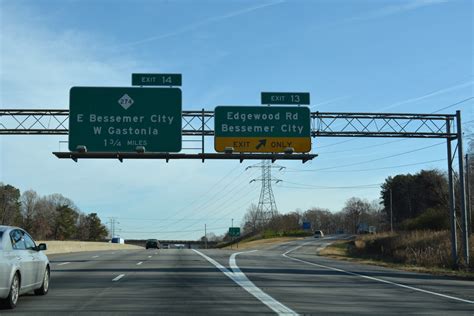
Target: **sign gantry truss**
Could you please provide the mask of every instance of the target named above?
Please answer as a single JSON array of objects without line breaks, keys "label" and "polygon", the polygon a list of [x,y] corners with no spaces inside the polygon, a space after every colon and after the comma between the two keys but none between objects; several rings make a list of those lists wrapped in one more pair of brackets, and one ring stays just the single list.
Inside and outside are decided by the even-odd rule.
[{"label": "sign gantry truss", "polygon": [[[317,137],[404,137],[427,138],[446,138],[453,139],[457,137],[455,114],[414,114],[392,113],[348,113],[326,112],[311,112],[311,136]],[[0,109],[0,135],[68,135],[68,128],[69,110],[44,110]],[[182,111],[182,136],[214,136],[214,111],[196,110],[196,111]],[[448,133],[446,128],[448,120],[453,131]]]}]

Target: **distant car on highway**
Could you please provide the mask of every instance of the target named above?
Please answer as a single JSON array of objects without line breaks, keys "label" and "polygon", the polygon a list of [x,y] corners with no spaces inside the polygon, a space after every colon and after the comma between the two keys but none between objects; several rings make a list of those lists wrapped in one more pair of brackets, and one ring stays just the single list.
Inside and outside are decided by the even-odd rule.
[{"label": "distant car on highway", "polygon": [[314,238],[320,238],[324,237],[324,233],[320,230],[316,230],[314,233]]},{"label": "distant car on highway", "polygon": [[146,247],[145,245],[146,249],[152,248],[157,249],[161,248],[160,247],[160,244],[158,240],[156,239],[148,239],[146,242]]},{"label": "distant car on highway", "polygon": [[166,243],[165,242],[162,246],[163,249],[170,249],[170,245]]},{"label": "distant car on highway", "polygon": [[47,249],[46,244],[41,244],[37,245],[31,236],[24,230],[18,227],[6,226],[0,226],[0,306],[11,309],[16,307],[18,301],[19,295],[33,291],[37,295],[44,295],[48,293],[50,281],[50,264],[48,258],[42,251]]}]

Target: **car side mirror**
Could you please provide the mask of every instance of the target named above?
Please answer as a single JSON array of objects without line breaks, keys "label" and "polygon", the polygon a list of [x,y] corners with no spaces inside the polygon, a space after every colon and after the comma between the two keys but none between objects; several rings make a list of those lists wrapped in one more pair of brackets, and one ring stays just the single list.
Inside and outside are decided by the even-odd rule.
[{"label": "car side mirror", "polygon": [[46,251],[47,249],[47,245],[44,243],[42,243],[40,244],[36,247],[37,252],[38,251]]}]

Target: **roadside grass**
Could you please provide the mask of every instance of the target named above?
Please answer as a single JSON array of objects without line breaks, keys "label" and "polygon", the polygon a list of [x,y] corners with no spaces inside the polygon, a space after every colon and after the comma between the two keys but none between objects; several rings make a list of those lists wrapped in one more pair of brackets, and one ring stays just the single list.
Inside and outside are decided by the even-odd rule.
[{"label": "roadside grass", "polygon": [[303,239],[302,237],[277,237],[260,239],[253,237],[242,241],[237,244],[233,244],[231,249],[231,246],[227,246],[221,249],[244,250],[263,249],[273,245],[291,241]]},{"label": "roadside grass", "polygon": [[460,268],[452,271],[451,247],[449,235],[449,231],[411,231],[413,232],[385,233],[374,235],[368,235],[358,236],[354,241],[340,241],[333,244],[320,251],[319,255],[345,260],[354,261],[361,263],[402,269],[402,270],[422,272],[440,275],[460,277],[466,279],[474,280],[474,259],[473,252],[474,236],[471,237],[470,242],[471,247],[470,268],[466,267],[462,261],[460,264]]},{"label": "roadside grass", "polygon": [[55,254],[75,252],[93,251],[112,250],[138,249],[143,249],[143,247],[132,245],[126,244],[122,244],[103,242],[97,242],[75,241],[60,241],[55,240],[51,241],[37,241],[37,243],[47,243],[47,250],[44,252],[47,254]]},{"label": "roadside grass", "polygon": [[[274,240],[286,241],[284,240],[295,240],[310,236],[313,234],[303,230],[278,231],[270,229],[266,229],[265,231],[258,233],[250,235],[244,236],[239,237],[232,241],[226,241],[221,243],[216,246],[216,248],[227,249],[233,249],[237,247],[237,244],[242,245],[249,243],[253,241],[266,240],[268,239],[273,241],[267,243],[277,243],[279,242]],[[267,242],[259,242],[256,244],[261,243],[265,244]]]}]

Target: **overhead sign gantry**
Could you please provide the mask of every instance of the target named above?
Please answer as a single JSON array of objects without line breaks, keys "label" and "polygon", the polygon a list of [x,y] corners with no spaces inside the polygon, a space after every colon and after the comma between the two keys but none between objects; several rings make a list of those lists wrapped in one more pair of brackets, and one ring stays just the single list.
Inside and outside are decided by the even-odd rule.
[{"label": "overhead sign gantry", "polygon": [[[381,113],[364,113],[312,112],[310,116],[311,126],[311,137],[391,137],[431,139],[435,138],[446,139],[447,148],[448,174],[452,256],[454,265],[459,264],[458,250],[462,250],[464,262],[469,262],[469,235],[464,180],[464,172],[461,112],[456,110],[456,114]],[[204,140],[206,136],[214,136],[215,132],[210,122],[214,119],[215,112],[202,110],[182,111],[182,135],[200,137],[202,142],[202,152],[198,154],[140,152],[129,153],[113,152],[58,152],[52,153],[59,158],[82,159],[101,158],[132,159],[196,159],[237,159],[241,161],[248,159],[269,159],[273,161],[279,159],[309,161],[318,155],[312,154],[288,154],[259,152],[255,153],[204,153]],[[67,110],[37,109],[0,109],[0,135],[68,135],[67,120],[72,118],[72,113]],[[456,200],[461,211],[461,223],[458,223],[455,207],[455,189],[453,177],[454,171],[454,155],[457,151],[458,159],[459,188],[460,198]],[[462,248],[458,249],[457,228],[458,224],[462,232]],[[451,145],[452,141],[456,141],[454,153]]]}]

